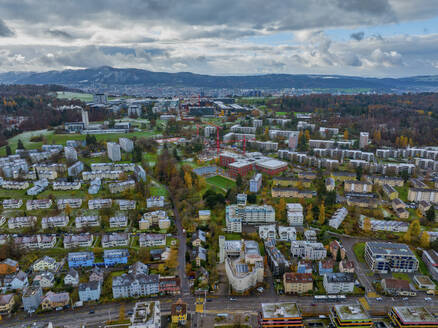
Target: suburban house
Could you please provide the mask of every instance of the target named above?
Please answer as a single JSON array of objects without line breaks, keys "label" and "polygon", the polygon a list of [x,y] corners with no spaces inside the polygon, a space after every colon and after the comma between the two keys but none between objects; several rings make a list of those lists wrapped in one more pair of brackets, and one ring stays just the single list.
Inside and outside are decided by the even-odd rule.
[{"label": "suburban house", "polygon": [[90,267],[94,265],[94,253],[90,252],[71,252],[69,253],[68,254],[68,264],[70,268],[83,267]]},{"label": "suburban house", "polygon": [[71,268],[70,268],[67,274],[65,275],[64,280],[64,285],[68,286],[72,286],[75,287],[79,285],[79,275],[77,271],[75,269]]},{"label": "suburban house", "polygon": [[285,294],[300,294],[308,292],[313,290],[313,279],[311,273],[304,273],[286,272],[283,277],[283,281]]},{"label": "suburban house", "polygon": [[101,285],[99,282],[95,281],[90,281],[92,282],[82,283],[79,286],[79,297],[80,301],[85,302],[93,301],[97,301],[100,299],[101,289]]},{"label": "suburban house", "polygon": [[43,310],[49,310],[58,308],[62,308],[69,304],[70,298],[69,293],[65,292],[59,293],[55,293],[49,290],[43,298],[42,303],[41,301],[41,306]]},{"label": "suburban house", "polygon": [[15,304],[15,302],[14,298],[15,294],[2,294],[4,295],[0,295],[0,315],[2,316],[10,314]]}]

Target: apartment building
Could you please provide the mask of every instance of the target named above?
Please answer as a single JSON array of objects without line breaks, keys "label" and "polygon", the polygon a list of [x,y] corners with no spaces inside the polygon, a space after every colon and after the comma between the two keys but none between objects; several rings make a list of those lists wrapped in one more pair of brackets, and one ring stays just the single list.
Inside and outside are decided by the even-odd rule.
[{"label": "apartment building", "polygon": [[108,142],[107,145],[107,152],[108,158],[114,162],[115,161],[120,161],[121,159],[121,149],[119,144],[112,142]]},{"label": "apartment building", "polygon": [[303,208],[301,204],[299,203],[289,203],[286,205],[287,209],[287,218],[289,225],[294,226],[302,226],[303,224],[304,217],[303,212]]},{"label": "apartment building", "polygon": [[344,181],[344,191],[346,192],[365,193],[371,193],[372,191],[372,183],[354,180],[346,180],[348,181]]},{"label": "apartment building", "polygon": [[91,210],[105,208],[110,208],[112,205],[112,199],[92,199],[88,201],[88,208]]},{"label": "apartment building", "polygon": [[26,216],[24,217],[12,217],[8,219],[8,228],[12,230],[13,229],[17,229],[33,227],[37,222],[37,217],[35,216]]},{"label": "apartment building", "polygon": [[329,294],[345,294],[352,293],[354,289],[355,275],[352,273],[325,273],[323,279],[323,285],[328,295]]},{"label": "apartment building", "polygon": [[383,242],[367,242],[365,249],[365,259],[370,269],[374,272],[382,273],[395,272],[416,272],[418,269],[419,263],[415,255],[406,244]]},{"label": "apartment building", "polygon": [[117,216],[114,216],[109,218],[109,224],[110,228],[122,228],[127,227],[128,223],[128,219],[127,216],[121,215]]},{"label": "apartment building", "polygon": [[79,190],[81,187],[81,182],[77,181],[73,181],[75,182],[53,182],[52,185],[53,190],[62,190],[66,191],[67,190]]},{"label": "apartment building", "polygon": [[291,241],[291,256],[311,260],[319,260],[323,259],[327,256],[327,252],[322,243],[305,241],[299,240],[301,241]]},{"label": "apartment building", "polygon": [[69,217],[65,215],[58,215],[60,216],[48,217],[43,217],[41,221],[42,230],[43,229],[65,227],[68,225],[69,221]]},{"label": "apartment building", "polygon": [[124,181],[113,183],[108,184],[109,189],[112,194],[117,193],[121,193],[129,190],[133,190],[134,189],[136,184],[134,180],[126,180],[128,181]]},{"label": "apartment building", "polygon": [[57,240],[56,235],[43,235],[40,234],[36,235],[18,237],[14,238],[14,241],[17,246],[22,248],[31,249],[44,249],[53,248],[55,245]]},{"label": "apartment building", "polygon": [[103,248],[118,247],[125,247],[129,246],[130,237],[128,233],[122,232],[113,232],[115,233],[111,233],[102,235],[101,244]]},{"label": "apartment building", "polygon": [[77,229],[81,229],[87,227],[99,227],[100,225],[100,220],[99,216],[79,216],[75,218],[75,226]]},{"label": "apartment building", "polygon": [[48,199],[36,199],[32,200],[27,200],[26,203],[26,208],[28,211],[33,210],[43,209],[47,209],[51,208],[52,204],[52,200]]},{"label": "apartment building", "polygon": [[312,274],[308,273],[304,273],[286,272],[283,276],[283,280],[284,290],[285,294],[301,294],[313,291],[313,281]]},{"label": "apartment building", "polygon": [[81,234],[67,235],[64,235],[63,244],[65,249],[75,248],[82,247],[90,247],[93,243],[94,238],[93,234],[85,233]]},{"label": "apartment building", "polygon": [[61,210],[65,209],[67,205],[71,208],[69,209],[76,209],[81,207],[82,205],[82,199],[78,198],[74,198],[76,199],[58,199],[57,202],[57,208]]}]

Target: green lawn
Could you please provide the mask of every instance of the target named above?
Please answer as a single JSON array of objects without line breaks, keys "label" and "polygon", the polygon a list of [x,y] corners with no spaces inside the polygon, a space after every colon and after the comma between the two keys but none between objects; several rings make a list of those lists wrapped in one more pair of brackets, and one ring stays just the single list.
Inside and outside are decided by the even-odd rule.
[{"label": "green lawn", "polygon": [[408,186],[406,182],[403,187],[395,187],[399,194],[399,198],[403,201],[407,201],[408,191]]},{"label": "green lawn", "polygon": [[152,181],[151,184],[150,188],[150,192],[151,196],[167,196],[167,192],[166,188],[162,185],[155,181]]},{"label": "green lawn", "polygon": [[355,254],[358,261],[361,262],[365,262],[364,256],[365,248],[365,243],[363,242],[359,243],[358,243],[353,246],[353,250]]},{"label": "green lawn", "polygon": [[227,189],[235,187],[236,185],[234,181],[230,179],[220,176],[215,176],[206,179],[208,183],[214,186],[227,190]]},{"label": "green lawn", "polygon": [[279,116],[286,116],[287,114],[287,112],[276,112],[276,115]]},{"label": "green lawn", "polygon": [[62,99],[77,99],[85,102],[89,102],[93,101],[93,95],[91,94],[86,93],[68,92],[64,91],[60,91],[58,92],[57,93],[57,98]]},{"label": "green lawn", "polygon": [[392,276],[394,279],[398,279],[410,281],[410,278],[408,274],[404,273],[392,273]]}]

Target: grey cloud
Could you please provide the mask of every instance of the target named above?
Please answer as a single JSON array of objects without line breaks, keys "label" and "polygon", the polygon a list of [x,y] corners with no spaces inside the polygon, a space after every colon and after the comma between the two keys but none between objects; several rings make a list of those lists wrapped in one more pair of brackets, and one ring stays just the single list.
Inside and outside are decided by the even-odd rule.
[{"label": "grey cloud", "polygon": [[75,38],[69,33],[65,31],[57,29],[49,29],[45,32],[49,35],[55,38],[66,39],[71,40]]},{"label": "grey cloud", "polygon": [[15,33],[8,27],[2,19],[0,19],[0,37],[9,37],[14,36]]},{"label": "grey cloud", "polygon": [[360,41],[364,39],[364,37],[365,33],[362,31],[360,32],[352,33],[350,36],[350,38],[356,40],[356,41]]}]

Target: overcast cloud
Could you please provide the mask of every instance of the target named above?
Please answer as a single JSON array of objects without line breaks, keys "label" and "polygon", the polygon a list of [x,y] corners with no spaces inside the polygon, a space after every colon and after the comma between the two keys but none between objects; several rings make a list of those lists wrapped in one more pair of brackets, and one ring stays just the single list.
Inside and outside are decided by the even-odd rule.
[{"label": "overcast cloud", "polygon": [[[188,71],[207,74],[311,73],[374,76],[399,76],[429,74],[438,74],[438,30],[419,33],[412,28],[413,24],[420,26],[425,21],[436,19],[438,15],[438,1],[422,0],[288,0],[192,0],[92,0],[59,1],[55,0],[1,0],[0,5],[0,71],[24,70],[39,71],[70,68],[77,69],[104,65],[141,68],[157,71]],[[395,32],[384,34],[377,29],[395,25]],[[411,28],[397,30],[397,26],[406,26]]]}]

